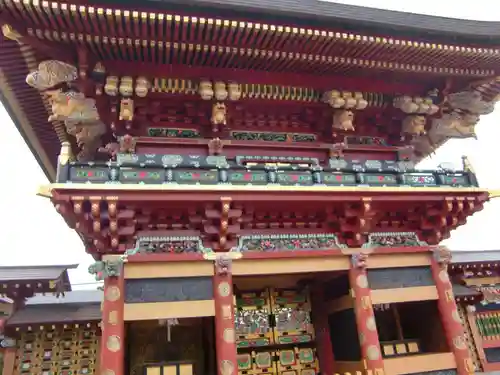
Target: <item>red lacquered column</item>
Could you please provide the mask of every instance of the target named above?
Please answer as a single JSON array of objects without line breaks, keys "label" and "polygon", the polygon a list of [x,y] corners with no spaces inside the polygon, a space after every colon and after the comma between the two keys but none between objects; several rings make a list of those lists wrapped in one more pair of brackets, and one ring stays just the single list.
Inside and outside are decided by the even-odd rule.
[{"label": "red lacquered column", "polygon": [[216,257],[215,264],[215,271],[213,280],[215,312],[215,340],[218,375],[237,375],[237,349],[235,337],[234,306],[233,287],[231,269],[231,259],[223,255]]},{"label": "red lacquered column", "polygon": [[101,327],[102,331],[100,361],[100,374],[105,375],[124,375],[124,352],[125,348],[124,305],[124,281],[122,269],[122,265],[118,264],[119,270],[119,276],[104,277],[104,297],[102,307],[102,323]]},{"label": "red lacquered column", "polygon": [[334,358],[333,349],[330,336],[330,331],[328,319],[328,312],[325,305],[324,286],[318,283],[319,284],[314,285],[311,291],[311,297],[313,321],[315,331],[317,355],[319,360],[320,370],[321,373],[327,375],[334,375]]},{"label": "red lacquered column", "polygon": [[384,364],[377,329],[371,298],[371,290],[369,287],[366,269],[366,254],[353,254],[351,260],[351,268],[349,271],[349,280],[354,301],[354,307],[362,357],[366,370],[371,371],[375,375],[384,375]]},{"label": "red lacquered column", "polygon": [[447,269],[448,265],[451,260],[451,253],[447,248],[440,246],[433,249],[433,257],[431,265],[431,269],[438,293],[438,306],[447,342],[455,357],[457,365],[457,371],[458,375],[466,375],[474,373],[474,366],[469,351],[465,336],[461,318],[456,305],[451,283],[449,277]]}]

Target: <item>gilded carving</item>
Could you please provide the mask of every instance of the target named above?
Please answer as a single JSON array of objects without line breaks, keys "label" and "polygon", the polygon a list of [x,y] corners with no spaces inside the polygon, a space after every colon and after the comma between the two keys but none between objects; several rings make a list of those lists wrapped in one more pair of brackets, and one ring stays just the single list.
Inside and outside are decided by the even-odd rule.
[{"label": "gilded carving", "polygon": [[366,275],[362,274],[357,276],[356,281],[357,286],[364,289],[368,287],[368,280]]},{"label": "gilded carving", "polygon": [[439,278],[441,282],[446,283],[450,281],[449,278],[448,272],[445,270],[443,270],[439,272]]},{"label": "gilded carving", "polygon": [[224,281],[224,282],[219,283],[218,288],[218,292],[221,297],[227,297],[229,296],[231,292],[231,288],[230,284]]},{"label": "gilded carving", "polygon": [[108,317],[108,323],[112,325],[117,325],[118,323],[118,312],[115,310],[113,310],[109,312]]},{"label": "gilded carving", "polygon": [[21,43],[22,35],[20,34],[14,29],[10,25],[6,24],[2,26],[2,32],[5,38],[8,39]]},{"label": "gilded carving", "polygon": [[230,305],[224,305],[221,307],[222,311],[222,315],[223,319],[228,320],[232,320],[233,318],[233,307]]},{"label": "gilded carving", "polygon": [[135,94],[139,97],[146,97],[148,93],[150,86],[151,86],[149,81],[144,77],[139,77],[136,79]]},{"label": "gilded carving", "polygon": [[455,336],[457,337],[453,338],[453,344],[456,348],[460,350],[464,350],[467,349],[467,345],[464,336],[460,335],[461,336]]},{"label": "gilded carving", "polygon": [[212,83],[209,81],[201,81],[199,84],[199,89],[198,91],[200,95],[203,100],[210,100],[214,97],[214,92],[212,87]]},{"label": "gilded carving", "polygon": [[377,327],[376,326],[375,318],[372,316],[371,316],[366,319],[366,326],[368,330],[372,331],[376,331]]},{"label": "gilded carving", "polygon": [[377,346],[373,345],[370,345],[367,349],[367,358],[370,360],[378,360],[380,357],[380,352]]},{"label": "gilded carving", "polygon": [[355,129],[353,122],[354,120],[354,114],[352,111],[348,110],[342,110],[338,111],[335,111],[333,117],[332,129],[335,130],[335,129],[345,131],[354,131]]},{"label": "gilded carving", "polygon": [[221,375],[233,375],[235,368],[235,366],[233,362],[229,360],[223,360],[220,362],[219,373]]},{"label": "gilded carving", "polygon": [[121,348],[121,341],[119,336],[115,335],[111,335],[107,337],[106,345],[107,349],[112,352],[118,352]]},{"label": "gilded carving", "polygon": [[462,320],[459,313],[457,309],[454,309],[452,312],[452,317],[455,322],[462,324]]},{"label": "gilded carving", "polygon": [[230,343],[231,344],[235,342],[235,330],[232,328],[226,328],[223,333],[223,339],[226,343]]},{"label": "gilded carving", "polygon": [[427,121],[425,116],[417,115],[412,115],[405,117],[402,123],[402,133],[407,134],[414,136],[418,136],[426,134],[425,126]]},{"label": "gilded carving", "polygon": [[121,100],[120,105],[119,120],[124,121],[131,121],[133,120],[134,112],[134,101],[129,98],[125,98]]},{"label": "gilded carving", "polygon": [[224,103],[215,103],[212,108],[212,111],[211,122],[214,126],[221,125],[226,125],[227,123],[226,119],[227,111],[226,107]]},{"label": "gilded carving", "polygon": [[370,296],[362,296],[361,299],[361,305],[362,309],[366,310],[371,309],[371,307],[372,305]]},{"label": "gilded carving", "polygon": [[119,287],[115,286],[109,286],[106,290],[105,295],[106,299],[111,302],[115,302],[116,301],[119,299],[121,295]]}]

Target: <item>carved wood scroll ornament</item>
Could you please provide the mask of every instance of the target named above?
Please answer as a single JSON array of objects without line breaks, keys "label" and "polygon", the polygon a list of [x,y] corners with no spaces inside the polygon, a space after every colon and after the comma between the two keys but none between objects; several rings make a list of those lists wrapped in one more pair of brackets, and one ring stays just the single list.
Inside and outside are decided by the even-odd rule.
[{"label": "carved wood scroll ornament", "polygon": [[451,261],[452,256],[450,251],[447,247],[443,246],[437,246],[432,249],[432,250],[434,258],[441,268],[446,269]]},{"label": "carved wood scroll ornament", "polygon": [[357,254],[353,254],[351,257],[351,260],[353,268],[364,269],[365,269],[367,265],[368,255],[366,254],[361,253]]},{"label": "carved wood scroll ornament", "polygon": [[216,272],[218,276],[225,276],[231,273],[231,264],[232,264],[231,260],[228,256],[224,255],[220,255],[222,256],[218,256],[215,260],[215,264]]}]

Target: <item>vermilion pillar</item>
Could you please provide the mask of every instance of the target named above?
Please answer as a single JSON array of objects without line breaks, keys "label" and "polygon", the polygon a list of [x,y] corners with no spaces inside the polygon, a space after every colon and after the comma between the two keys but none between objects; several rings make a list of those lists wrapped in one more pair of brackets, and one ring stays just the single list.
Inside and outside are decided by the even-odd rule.
[{"label": "vermilion pillar", "polygon": [[333,375],[334,371],[334,360],[333,349],[330,336],[330,331],[328,319],[328,312],[325,305],[324,286],[318,283],[319,284],[314,285],[311,291],[312,313],[314,320],[314,325],[316,340],[316,344],[321,374]]},{"label": "vermilion pillar", "polygon": [[124,375],[125,326],[124,325],[124,280],[121,264],[114,264],[118,272],[114,276],[104,275],[104,298],[102,306],[102,322],[101,329],[102,329],[100,361],[100,374],[105,375]]},{"label": "vermilion pillar", "polygon": [[449,346],[454,353],[457,365],[457,371],[458,375],[466,375],[474,373],[474,365],[470,355],[467,343],[465,336],[461,318],[456,305],[451,283],[449,277],[447,269],[449,263],[451,259],[451,254],[449,250],[444,247],[440,246],[433,249],[433,257],[431,265],[431,269],[438,293],[438,306],[446,338]]},{"label": "vermilion pillar", "polygon": [[351,260],[351,268],[349,271],[349,278],[351,289],[351,293],[354,300],[354,307],[361,351],[362,356],[366,370],[371,371],[375,375],[384,375],[384,364],[377,329],[371,298],[371,290],[369,287],[366,269],[366,254],[353,254]]},{"label": "vermilion pillar", "polygon": [[215,271],[213,280],[215,312],[215,340],[218,375],[237,375],[237,349],[235,337],[234,308],[233,286],[231,270],[231,259],[223,254],[215,259]]}]

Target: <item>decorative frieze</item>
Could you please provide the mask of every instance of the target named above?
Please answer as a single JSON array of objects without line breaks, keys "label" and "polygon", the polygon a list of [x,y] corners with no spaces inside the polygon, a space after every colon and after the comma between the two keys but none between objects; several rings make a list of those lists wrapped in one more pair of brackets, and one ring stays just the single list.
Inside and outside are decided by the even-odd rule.
[{"label": "decorative frieze", "polygon": [[316,134],[296,133],[287,133],[265,132],[258,132],[235,130],[230,133],[231,137],[236,140],[243,141],[257,141],[280,142],[294,143],[315,142],[316,140]]},{"label": "decorative frieze", "polygon": [[368,242],[363,245],[363,248],[382,247],[403,247],[424,246],[428,245],[425,241],[420,241],[417,234],[413,232],[379,232],[377,233],[370,233],[368,236]]},{"label": "decorative frieze", "polygon": [[[200,155],[150,154],[126,154],[118,153],[115,161],[104,163],[91,163],[69,162],[69,167],[61,171],[60,180],[81,183],[111,183],[156,184],[170,183],[185,184],[238,184],[255,185],[272,184],[302,186],[320,185],[335,186],[383,186],[434,187],[438,186],[457,187],[477,187],[477,180],[471,171],[453,171],[441,169],[430,171],[418,171],[413,169],[413,164],[407,161],[365,160],[347,160],[340,158],[331,158],[327,167],[319,166],[316,158],[292,157],[239,156],[234,160],[228,160],[225,156],[219,155],[204,156]],[[63,175],[65,170],[70,176]]]},{"label": "decorative frieze", "polygon": [[196,236],[148,236],[142,237],[142,236],[137,239],[135,248],[126,251],[126,255],[143,254],[151,254],[166,253],[170,254],[193,253],[206,253],[211,252],[211,248],[205,248],[200,237]]},{"label": "decorative frieze", "polygon": [[308,234],[304,235],[286,234],[281,235],[261,235],[241,236],[238,245],[238,251],[245,252],[263,252],[286,251],[323,250],[332,250],[344,248],[346,245],[340,244],[337,238],[334,234]]}]

